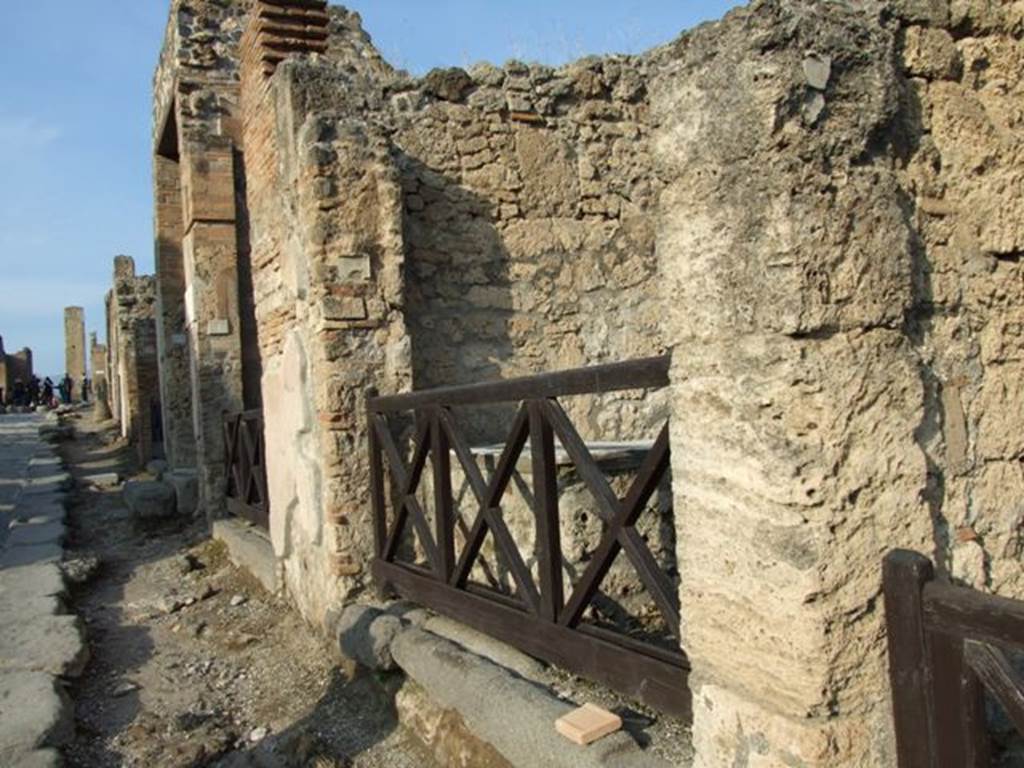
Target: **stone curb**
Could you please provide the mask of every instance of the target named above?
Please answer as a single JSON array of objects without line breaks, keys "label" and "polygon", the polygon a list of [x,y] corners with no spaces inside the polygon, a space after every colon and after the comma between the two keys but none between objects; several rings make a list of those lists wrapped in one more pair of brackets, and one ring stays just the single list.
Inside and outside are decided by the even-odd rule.
[{"label": "stone curb", "polygon": [[15,766],[58,766],[63,764],[58,749],[70,742],[74,732],[74,707],[66,693],[64,679],[80,675],[88,659],[88,649],[79,618],[65,613],[66,583],[60,568],[66,534],[66,493],[72,486],[72,479],[50,443],[73,437],[73,428],[47,420],[38,424],[37,445],[26,465],[7,536],[0,551],[0,737],[0,764]]},{"label": "stone curb", "polygon": [[642,750],[627,733],[619,731],[583,748],[569,742],[556,732],[554,724],[558,718],[573,710],[575,706],[554,696],[547,688],[528,681],[502,667],[424,629],[410,627],[396,635],[390,649],[397,665],[441,707],[458,712],[471,734],[495,748],[514,768],[533,768],[540,765],[550,768],[670,768],[668,763]]},{"label": "stone curb", "polygon": [[617,732],[586,747],[574,745],[555,732],[554,722],[576,706],[557,697],[543,683],[540,665],[511,648],[449,620],[426,616],[420,609],[406,612],[354,604],[329,619],[327,628],[342,655],[370,669],[382,671],[399,669],[441,709],[456,711],[473,737],[491,746],[515,768],[606,768],[610,766],[625,768],[668,768],[669,763],[643,751],[626,732]]}]

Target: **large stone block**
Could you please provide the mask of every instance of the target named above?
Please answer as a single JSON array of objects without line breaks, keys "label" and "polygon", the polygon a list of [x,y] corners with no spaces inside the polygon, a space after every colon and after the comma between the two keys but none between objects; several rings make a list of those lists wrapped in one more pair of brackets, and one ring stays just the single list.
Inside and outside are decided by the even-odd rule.
[{"label": "large stone block", "polygon": [[781,716],[771,708],[761,707],[749,698],[712,684],[695,687],[693,732],[694,768],[713,768],[736,765],[764,768],[788,766],[894,766],[895,758],[888,737],[890,712],[885,708],[876,711],[867,723],[858,718],[842,719],[798,719]]},{"label": "large stone block", "polygon": [[213,537],[225,544],[232,562],[237,566],[245,569],[255,577],[269,593],[275,593],[280,587],[278,576],[278,565],[273,546],[264,533],[235,518],[228,518],[213,521],[212,528]]},{"label": "large stone block", "polygon": [[50,675],[39,672],[12,672],[2,671],[0,675],[0,758],[7,764],[24,757],[32,751],[42,747],[59,747],[69,742],[74,737],[74,723],[73,708],[66,694]]},{"label": "large stone block", "polygon": [[357,662],[369,669],[387,671],[396,668],[390,649],[391,642],[402,628],[402,620],[373,607],[355,604],[345,608],[332,629],[342,655]]},{"label": "large stone block", "polygon": [[234,221],[236,215],[233,158],[230,148],[197,147],[185,154],[185,162],[182,168],[182,190],[184,205],[184,222],[186,231],[196,220],[209,221]]},{"label": "large stone block", "polygon": [[174,488],[169,484],[156,481],[130,481],[124,484],[122,495],[125,503],[135,518],[140,521],[157,521],[169,518],[176,514],[176,501]]},{"label": "large stone block", "polygon": [[[930,474],[918,439],[927,404],[918,351],[904,333],[907,314],[915,304],[915,231],[892,159],[876,148],[873,137],[889,131],[900,99],[900,74],[894,67],[897,38],[865,7],[830,5],[827,14],[812,14],[811,3],[766,3],[738,11],[719,24],[693,32],[678,57],[651,87],[660,124],[652,143],[668,184],[660,199],[658,243],[666,343],[674,348],[672,376],[672,468],[684,644],[693,666],[697,765],[880,765],[888,763],[889,711],[879,590],[881,557],[894,545],[929,550],[934,546],[931,512],[923,500]],[[826,73],[807,68],[809,46],[816,62],[846,62]]]},{"label": "large stone block", "polygon": [[5,623],[0,628],[0,671],[19,671],[44,672],[54,676],[75,677],[80,675],[89,657],[88,645],[83,640],[81,625],[77,616],[61,615],[26,615],[22,621]]},{"label": "large stone block", "polygon": [[164,476],[164,481],[174,488],[175,493],[177,513],[184,518],[190,518],[197,512],[199,501],[198,472],[193,469],[176,469]]}]

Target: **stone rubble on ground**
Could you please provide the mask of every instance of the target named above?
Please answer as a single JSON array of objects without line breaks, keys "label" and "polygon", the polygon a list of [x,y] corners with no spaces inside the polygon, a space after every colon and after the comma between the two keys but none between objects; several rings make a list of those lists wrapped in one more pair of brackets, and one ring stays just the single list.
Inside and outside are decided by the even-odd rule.
[{"label": "stone rubble on ground", "polygon": [[85,584],[97,574],[102,564],[100,559],[93,555],[80,555],[64,560],[60,565],[61,570],[67,580],[74,584],[79,585]]}]

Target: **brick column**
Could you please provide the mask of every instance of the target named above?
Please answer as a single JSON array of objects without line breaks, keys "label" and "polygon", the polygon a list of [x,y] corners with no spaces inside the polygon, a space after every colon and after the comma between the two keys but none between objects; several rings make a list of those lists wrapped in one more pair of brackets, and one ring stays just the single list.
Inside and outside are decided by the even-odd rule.
[{"label": "brick column", "polygon": [[188,341],[185,313],[185,275],[183,257],[183,219],[180,164],[176,160],[158,155],[155,159],[156,208],[155,213],[155,260],[157,287],[157,305],[156,320],[164,443],[168,461],[175,468],[195,467],[196,462],[196,444],[194,428]]},{"label": "brick column", "polygon": [[185,286],[185,311],[190,357],[190,374],[197,461],[200,477],[200,496],[209,520],[224,514],[225,473],[222,425],[224,414],[242,410],[242,360],[238,312],[237,241],[235,215],[234,169],[231,143],[225,139],[203,143],[186,143],[181,156],[183,215],[183,255]]},{"label": "brick column", "polygon": [[324,2],[281,2],[257,2],[242,41],[242,112],[256,312],[264,372],[262,381],[270,506],[270,532],[276,554],[283,561],[284,584],[306,618],[318,623],[362,583],[371,537],[363,393],[371,384],[391,393],[408,386],[410,370],[408,341],[401,311],[402,219],[401,190],[387,142],[358,116],[322,118],[308,113],[303,105],[331,103],[329,95],[318,101],[302,91],[308,82],[296,74],[305,64],[278,66],[286,56],[322,51],[326,47],[327,21]]}]

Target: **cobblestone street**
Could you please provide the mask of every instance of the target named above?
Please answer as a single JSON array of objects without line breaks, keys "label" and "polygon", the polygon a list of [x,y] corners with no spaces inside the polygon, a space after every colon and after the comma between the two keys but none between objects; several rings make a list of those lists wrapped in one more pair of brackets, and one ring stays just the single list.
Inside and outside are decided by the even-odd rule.
[{"label": "cobblestone street", "polygon": [[73,731],[72,708],[65,691],[65,681],[80,674],[88,658],[78,619],[67,611],[67,594],[60,566],[66,534],[63,496],[71,481],[49,443],[42,437],[54,435],[55,422],[37,415],[1,415],[0,420],[0,618],[0,764],[7,766],[60,766],[58,748],[69,740]]},{"label": "cobblestone street", "polygon": [[34,414],[11,414],[0,416],[0,546],[6,540],[10,521],[18,494],[22,487],[30,459],[39,446],[38,427],[43,418]]}]

